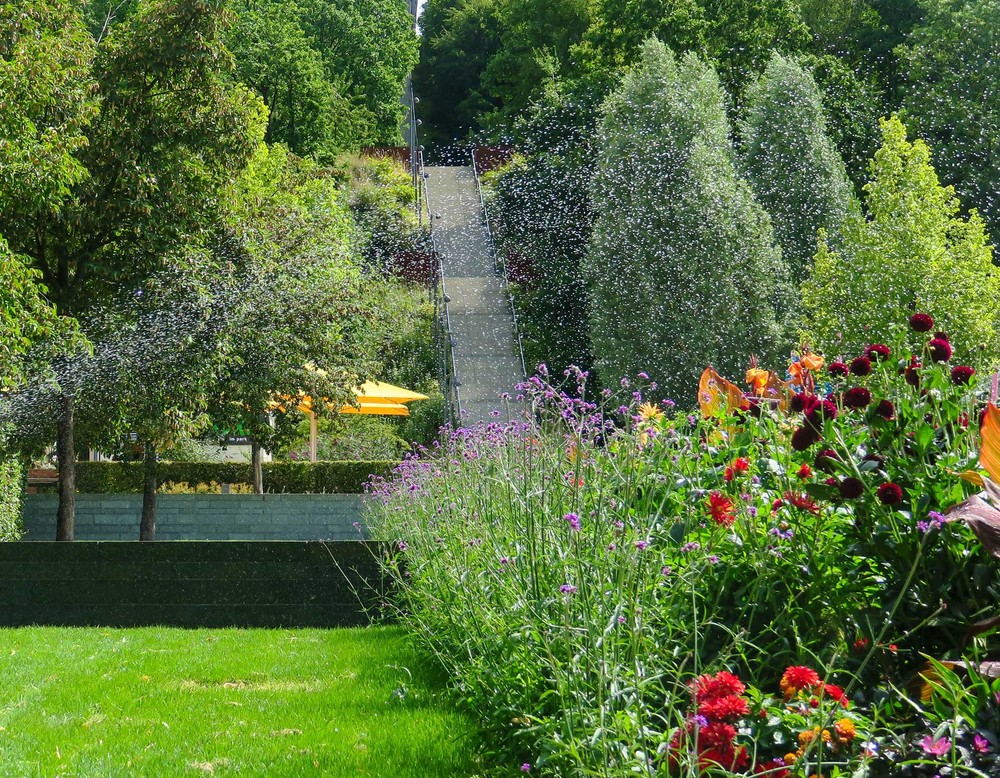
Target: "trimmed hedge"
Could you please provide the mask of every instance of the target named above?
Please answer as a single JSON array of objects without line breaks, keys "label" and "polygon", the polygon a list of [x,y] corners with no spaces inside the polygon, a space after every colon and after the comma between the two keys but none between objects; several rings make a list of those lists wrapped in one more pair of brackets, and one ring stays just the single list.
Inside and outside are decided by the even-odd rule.
[{"label": "trimmed hedge", "polygon": [[23,490],[23,480],[24,470],[20,463],[15,459],[6,460],[0,459],[0,542],[5,541],[18,540],[21,536],[22,527],[21,520],[21,494]]},{"label": "trimmed hedge", "polygon": [[[330,461],[326,462],[272,462],[263,464],[264,488],[266,492],[307,494],[312,493],[363,493],[365,484],[372,475],[388,475],[397,463],[390,461]],[[77,491],[83,493],[137,493],[143,490],[143,464],[139,462],[78,462],[77,467]],[[191,485],[215,483],[252,483],[250,463],[188,462],[161,462],[158,466],[158,482],[186,482]]]}]

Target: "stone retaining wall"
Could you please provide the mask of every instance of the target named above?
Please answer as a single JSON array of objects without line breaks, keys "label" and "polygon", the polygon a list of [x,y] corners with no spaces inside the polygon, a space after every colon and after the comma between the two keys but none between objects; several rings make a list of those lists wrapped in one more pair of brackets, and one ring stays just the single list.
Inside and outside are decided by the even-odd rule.
[{"label": "stone retaining wall", "polygon": [[[363,526],[364,495],[352,494],[273,494],[257,495],[235,494],[158,495],[157,540],[359,540],[368,538]],[[86,541],[129,541],[138,539],[142,494],[77,494],[75,538]],[[23,508],[25,531],[24,541],[54,541],[58,495],[25,495]]]}]

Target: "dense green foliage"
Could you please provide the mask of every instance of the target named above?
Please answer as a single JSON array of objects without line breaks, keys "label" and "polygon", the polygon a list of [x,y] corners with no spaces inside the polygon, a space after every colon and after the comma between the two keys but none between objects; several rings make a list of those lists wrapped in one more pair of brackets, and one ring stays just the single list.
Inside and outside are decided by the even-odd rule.
[{"label": "dense green foliage", "polygon": [[325,162],[332,162],[337,153],[369,145],[399,145],[403,107],[401,101],[404,80],[417,60],[417,42],[406,0],[354,0],[333,3],[326,0],[286,0],[262,2],[258,0],[232,0],[230,6],[236,20],[226,38],[235,59],[237,77],[259,94],[268,108],[267,141],[284,143],[297,154],[312,155]]},{"label": "dense green foliage", "polygon": [[746,176],[758,200],[771,216],[775,237],[791,270],[793,282],[801,283],[816,251],[818,229],[823,229],[834,244],[852,203],[852,191],[841,157],[827,135],[820,92],[809,72],[793,61],[774,53],[760,79],[748,90],[745,123],[742,129],[742,161]]},{"label": "dense green foliage", "polygon": [[[97,45],[92,62],[67,78],[96,85],[100,109],[82,131],[84,140],[74,152],[77,171],[59,210],[29,200],[19,200],[0,214],[0,229],[15,252],[29,257],[38,269],[61,313],[74,313],[106,298],[121,286],[142,278],[182,238],[209,226],[221,191],[233,171],[243,166],[259,139],[262,105],[247,90],[232,84],[220,32],[224,24],[221,1],[192,4],[166,0],[147,0],[122,22],[112,25]],[[175,128],[165,135],[163,127]]]},{"label": "dense green foliage", "polygon": [[606,381],[646,371],[670,397],[686,405],[693,403],[698,377],[708,362],[730,374],[739,371],[747,352],[776,357],[785,344],[779,321],[789,304],[788,271],[774,242],[769,219],[735,169],[722,90],[714,70],[691,53],[678,60],[663,44],[653,41],[645,44],[641,66],[631,72],[607,102],[598,149],[599,164],[592,186],[592,200],[597,213],[590,249],[583,268],[590,292],[591,339],[598,367]]},{"label": "dense green foliage", "polygon": [[946,184],[953,184],[966,206],[979,210],[995,243],[1000,241],[1000,101],[996,93],[996,85],[1000,79],[1000,2],[996,0],[927,0],[928,15],[913,32],[902,52],[907,81],[902,102],[908,121],[932,149],[935,167]]},{"label": "dense green foliage", "polygon": [[1000,274],[993,264],[993,253],[978,214],[963,217],[953,188],[941,186],[930,162],[930,149],[921,141],[908,142],[903,122],[894,117],[882,123],[884,143],[870,166],[871,181],[865,186],[865,214],[853,211],[845,221],[838,246],[821,241],[812,273],[803,284],[802,301],[806,316],[805,330],[817,346],[834,355],[860,349],[874,338],[887,339],[914,310],[926,311],[958,342],[958,357],[975,365],[990,366],[998,355],[998,314],[995,301],[1000,293]]},{"label": "dense green foliage", "polygon": [[[377,461],[299,462],[277,461],[263,464],[265,490],[269,492],[302,494],[313,493],[362,493],[371,475],[385,475],[395,466],[395,461]],[[78,488],[81,493],[137,493],[143,491],[143,467],[141,462],[79,462],[78,467]],[[191,462],[161,462],[158,467],[158,473],[162,482],[186,483],[193,487],[202,484],[220,483],[252,484],[252,473],[249,463]]]},{"label": "dense green foliage", "polygon": [[468,718],[449,710],[438,700],[439,678],[412,650],[400,630],[386,627],[354,630],[292,630],[76,629],[33,628],[0,631],[0,645],[5,655],[18,659],[5,671],[0,692],[14,699],[30,691],[30,700],[8,712],[7,730],[15,732],[0,754],[0,771],[11,776],[68,774],[117,778],[138,775],[183,778],[194,775],[237,775],[297,778],[306,775],[366,775],[381,778],[451,778],[476,772],[471,744],[476,732]]}]

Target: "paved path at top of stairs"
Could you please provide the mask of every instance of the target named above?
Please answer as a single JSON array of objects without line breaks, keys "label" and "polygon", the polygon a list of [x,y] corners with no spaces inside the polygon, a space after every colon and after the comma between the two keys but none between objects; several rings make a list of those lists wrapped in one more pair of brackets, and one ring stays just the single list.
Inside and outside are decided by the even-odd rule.
[{"label": "paved path at top of stairs", "polygon": [[521,359],[517,356],[513,322],[504,279],[496,274],[473,167],[443,167],[426,167],[429,209],[435,216],[432,225],[436,250],[442,259],[444,290],[450,299],[449,309],[456,376],[461,383],[458,390],[463,424],[489,419],[491,410],[504,408],[499,395],[505,392],[513,394],[515,385],[524,379]]}]

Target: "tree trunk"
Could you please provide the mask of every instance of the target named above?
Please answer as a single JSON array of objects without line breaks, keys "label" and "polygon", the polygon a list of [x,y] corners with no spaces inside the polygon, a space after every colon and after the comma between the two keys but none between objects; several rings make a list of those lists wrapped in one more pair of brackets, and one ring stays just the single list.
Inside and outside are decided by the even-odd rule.
[{"label": "tree trunk", "polygon": [[156,468],[157,462],[155,445],[147,440],[144,447],[144,485],[143,502],[139,541],[153,541],[156,537],[156,505],[157,473]]},{"label": "tree trunk", "polygon": [[73,541],[75,524],[75,457],[74,434],[74,403],[72,395],[64,393],[61,397],[61,413],[58,421],[56,449],[58,462],[59,500],[57,515],[56,541]]},{"label": "tree trunk", "polygon": [[260,495],[264,494],[263,485],[262,456],[261,444],[255,440],[251,440],[251,452],[252,476],[254,493]]}]

